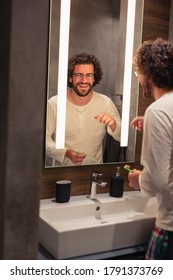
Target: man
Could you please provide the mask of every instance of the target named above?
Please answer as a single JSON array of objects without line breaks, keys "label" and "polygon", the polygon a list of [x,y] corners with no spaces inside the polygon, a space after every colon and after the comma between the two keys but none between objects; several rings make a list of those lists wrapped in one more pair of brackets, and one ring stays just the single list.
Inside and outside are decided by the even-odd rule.
[{"label": "man", "polygon": [[136,189],[140,188],[142,193],[150,197],[154,196],[157,198],[158,208],[155,225],[147,249],[145,259],[151,260],[173,259],[173,44],[159,38],[154,41],[145,41],[137,51],[134,57],[134,64],[139,82],[142,85],[145,97],[154,99],[154,101],[147,109],[144,116],[144,124],[143,122],[143,118],[138,118],[131,123],[137,128],[143,128],[143,138],[141,159],[141,163],[143,167],[143,171],[135,170],[128,175],[130,186]]},{"label": "man", "polygon": [[102,78],[102,71],[100,63],[95,56],[85,53],[75,55],[69,59],[68,70],[68,86],[66,107],[66,119],[65,142],[65,149],[56,149],[55,144],[56,125],[57,105],[57,96],[54,96],[48,100],[47,115],[46,142],[46,152],[48,156],[54,159],[56,165],[71,165],[94,164],[103,162],[103,150],[102,152],[103,139],[106,133],[110,134],[115,140],[119,141],[120,139],[121,120],[117,109],[111,99],[104,95],[93,91],[94,86],[99,83]]}]

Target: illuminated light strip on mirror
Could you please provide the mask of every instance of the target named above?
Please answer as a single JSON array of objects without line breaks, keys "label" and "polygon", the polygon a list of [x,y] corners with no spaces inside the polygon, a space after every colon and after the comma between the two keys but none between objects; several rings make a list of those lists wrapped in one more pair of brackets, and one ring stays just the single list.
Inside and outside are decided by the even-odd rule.
[{"label": "illuminated light strip on mirror", "polygon": [[66,106],[67,84],[67,76],[68,62],[69,40],[70,17],[70,12],[71,0],[61,0],[60,19],[60,28],[59,55],[58,74],[57,107],[57,112],[56,133],[56,148],[58,149],[62,149],[64,148],[65,140],[65,132],[66,110]]},{"label": "illuminated light strip on mirror", "polygon": [[133,50],[134,40],[134,34],[135,18],[136,4],[136,0],[128,0],[127,19],[126,36],[125,57],[124,77],[123,92],[122,116],[121,136],[120,145],[122,147],[127,147],[128,145],[129,124],[130,106],[131,89],[132,69]]}]

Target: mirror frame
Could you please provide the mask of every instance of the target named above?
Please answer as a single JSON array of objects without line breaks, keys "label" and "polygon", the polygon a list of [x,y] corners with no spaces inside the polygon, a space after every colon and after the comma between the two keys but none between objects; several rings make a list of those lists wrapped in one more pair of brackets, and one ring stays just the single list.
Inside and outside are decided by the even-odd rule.
[{"label": "mirror frame", "polygon": [[[132,119],[135,115],[136,117],[138,98],[138,84],[136,78],[137,77],[131,76],[133,77],[128,80],[130,80],[129,91],[133,92],[133,95],[126,96],[125,100],[129,99],[129,100],[133,105],[130,109],[128,113],[126,109],[126,114],[127,118],[126,121],[122,122],[123,125],[126,125],[126,129],[129,134],[128,147],[126,150],[127,154],[127,160],[124,162],[133,162],[135,159],[135,152],[136,136],[136,132],[130,128],[129,127],[129,113],[130,115],[130,119]],[[141,42],[142,35],[141,34],[142,25],[144,0],[137,0],[139,1],[134,0],[134,4],[136,1],[136,10],[138,14],[135,19],[135,37],[134,42],[133,53],[136,48]],[[127,1],[129,0],[121,0],[121,6],[122,4],[121,10],[125,11],[126,14],[127,12],[127,7],[125,10],[124,6],[127,6]],[[133,54],[132,53],[128,66],[128,70],[130,66],[130,74],[132,75],[132,58]],[[124,45],[124,41],[123,35],[121,39],[120,37],[120,46]],[[123,70],[125,74],[125,69],[120,69],[120,73],[118,73],[119,77],[123,75]],[[126,15],[121,13],[120,22],[120,24],[122,20],[124,23],[124,16]],[[124,34],[125,30],[120,30],[120,34]],[[126,86],[127,85],[124,85],[124,94],[128,91],[125,90]],[[120,52],[124,51],[124,49],[120,47]],[[126,38],[126,42],[128,43],[129,39]],[[124,105],[124,100],[123,103],[124,109],[127,105]],[[105,164],[112,164],[112,162],[108,163],[102,163]],[[126,26],[122,24],[123,28],[126,28]],[[49,166],[45,166],[45,168],[49,168]],[[50,166],[51,169],[54,166]],[[114,164],[118,163],[120,162],[114,162],[116,163]],[[64,0],[61,2],[65,2]],[[70,0],[66,1],[70,2]],[[61,72],[63,71],[59,71],[59,73]],[[65,81],[65,85],[66,87],[66,83]],[[60,91],[58,90],[58,92],[62,92]],[[61,114],[62,116],[62,112],[61,110]],[[126,146],[126,144],[122,146]],[[66,167],[68,166],[64,166],[62,167]],[[122,57],[121,54],[120,57]],[[121,23],[120,26],[121,28]],[[61,54],[60,57],[62,56]],[[123,65],[123,60],[122,63]],[[65,115],[65,110],[64,113]]]}]

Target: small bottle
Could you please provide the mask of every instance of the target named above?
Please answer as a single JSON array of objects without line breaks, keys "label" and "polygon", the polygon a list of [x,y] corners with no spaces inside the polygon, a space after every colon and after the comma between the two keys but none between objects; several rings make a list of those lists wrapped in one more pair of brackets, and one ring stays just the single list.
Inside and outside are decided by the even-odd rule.
[{"label": "small bottle", "polygon": [[116,167],[116,174],[111,176],[110,181],[110,196],[113,197],[121,197],[123,196],[124,184],[124,179],[121,175],[120,177],[120,167]]}]

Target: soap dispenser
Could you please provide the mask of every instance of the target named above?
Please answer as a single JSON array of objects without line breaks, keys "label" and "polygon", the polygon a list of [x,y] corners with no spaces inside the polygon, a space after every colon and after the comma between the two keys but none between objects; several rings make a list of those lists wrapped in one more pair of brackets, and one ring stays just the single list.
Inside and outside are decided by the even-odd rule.
[{"label": "soap dispenser", "polygon": [[116,167],[116,174],[111,176],[110,181],[110,196],[113,197],[121,197],[123,196],[124,184],[124,179],[121,175],[120,177],[120,167]]}]

